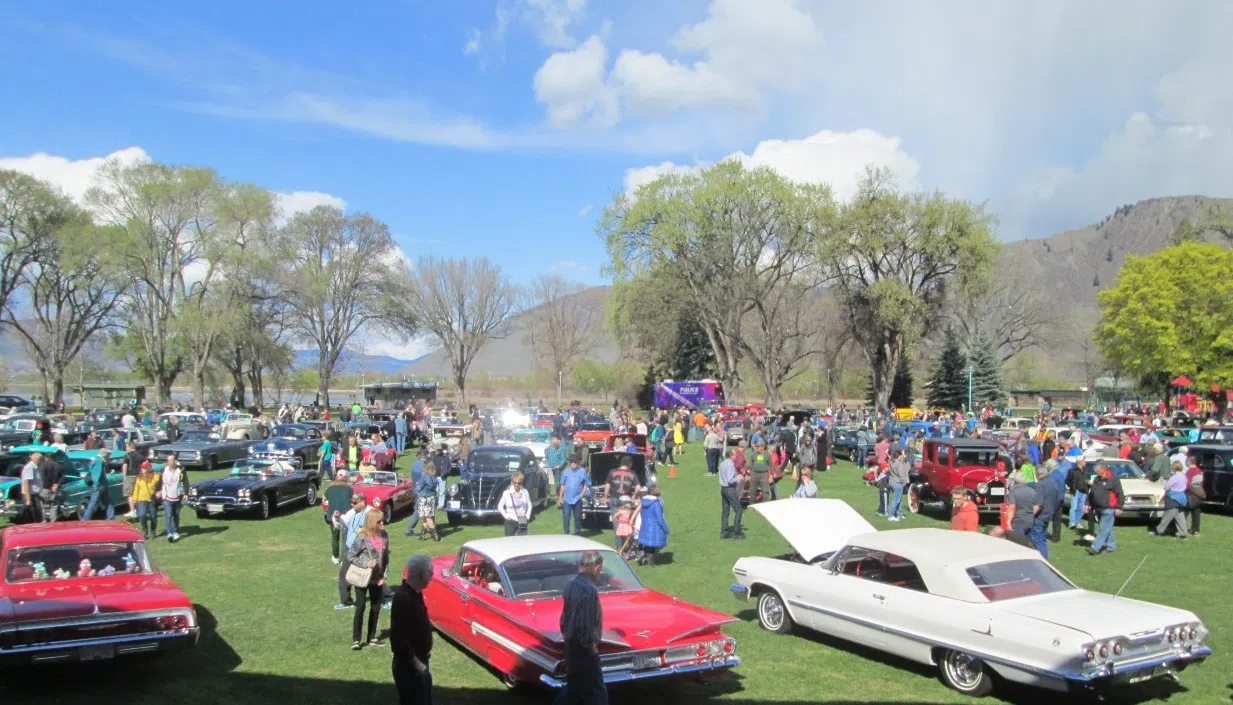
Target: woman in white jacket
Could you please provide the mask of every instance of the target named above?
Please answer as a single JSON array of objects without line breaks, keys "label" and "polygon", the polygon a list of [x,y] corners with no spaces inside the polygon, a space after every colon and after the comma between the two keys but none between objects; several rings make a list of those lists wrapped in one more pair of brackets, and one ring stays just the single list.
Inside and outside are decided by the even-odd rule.
[{"label": "woman in white jacket", "polygon": [[503,493],[498,503],[498,512],[504,518],[505,536],[527,535],[527,524],[531,515],[531,502],[529,493],[523,486],[524,477],[522,473],[516,473],[511,477],[510,484]]}]

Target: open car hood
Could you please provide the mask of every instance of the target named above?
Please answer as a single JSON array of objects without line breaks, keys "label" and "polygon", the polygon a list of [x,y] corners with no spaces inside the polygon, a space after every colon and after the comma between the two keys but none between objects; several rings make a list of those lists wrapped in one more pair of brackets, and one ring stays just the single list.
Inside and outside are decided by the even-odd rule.
[{"label": "open car hood", "polygon": [[833,552],[844,546],[854,536],[878,531],[845,501],[835,499],[813,498],[788,498],[774,501],[752,504],[750,508],[765,517],[803,559],[810,562],[824,554]]},{"label": "open car hood", "polygon": [[610,473],[620,467],[621,463],[628,459],[632,470],[637,477],[640,484],[647,485],[647,479],[646,456],[640,452],[636,453],[631,453],[624,451],[605,451],[591,454],[589,460],[590,479],[593,485],[605,484]]}]

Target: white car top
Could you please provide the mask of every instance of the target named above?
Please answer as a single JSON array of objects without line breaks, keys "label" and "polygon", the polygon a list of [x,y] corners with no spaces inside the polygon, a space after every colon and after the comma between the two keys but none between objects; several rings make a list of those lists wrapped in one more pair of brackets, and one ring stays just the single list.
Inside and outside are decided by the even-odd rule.
[{"label": "white car top", "polygon": [[479,539],[466,542],[463,547],[483,554],[499,565],[510,559],[525,556],[562,552],[591,550],[614,553],[612,546],[578,536],[546,534]]}]

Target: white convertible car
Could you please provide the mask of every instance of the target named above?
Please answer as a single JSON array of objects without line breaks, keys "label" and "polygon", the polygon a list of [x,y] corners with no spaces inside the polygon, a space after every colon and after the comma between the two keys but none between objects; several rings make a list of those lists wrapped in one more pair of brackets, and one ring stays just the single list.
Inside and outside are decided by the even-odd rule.
[{"label": "white convertible car", "polygon": [[733,592],[743,599],[756,599],[758,620],[768,630],[785,633],[797,625],[928,665],[937,665],[943,683],[968,695],[985,695],[993,689],[992,677],[1058,691],[1099,690],[1112,683],[1134,683],[1175,673],[1212,653],[1203,643],[1208,631],[1192,612],[1081,589],[1066,579],[1036,552],[1001,538],[943,529],[909,529],[878,532],[842,500],[793,498],[752,505],[789,541],[796,553],[775,558],[745,557],[735,563]]}]

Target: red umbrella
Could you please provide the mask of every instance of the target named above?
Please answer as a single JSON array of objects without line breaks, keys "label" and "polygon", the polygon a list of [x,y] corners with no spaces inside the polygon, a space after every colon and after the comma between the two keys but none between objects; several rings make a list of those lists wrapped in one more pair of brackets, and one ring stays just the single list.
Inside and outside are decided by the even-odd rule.
[{"label": "red umbrella", "polygon": [[1189,387],[1193,385],[1193,381],[1183,375],[1177,377],[1171,381],[1170,385],[1176,387]]}]

